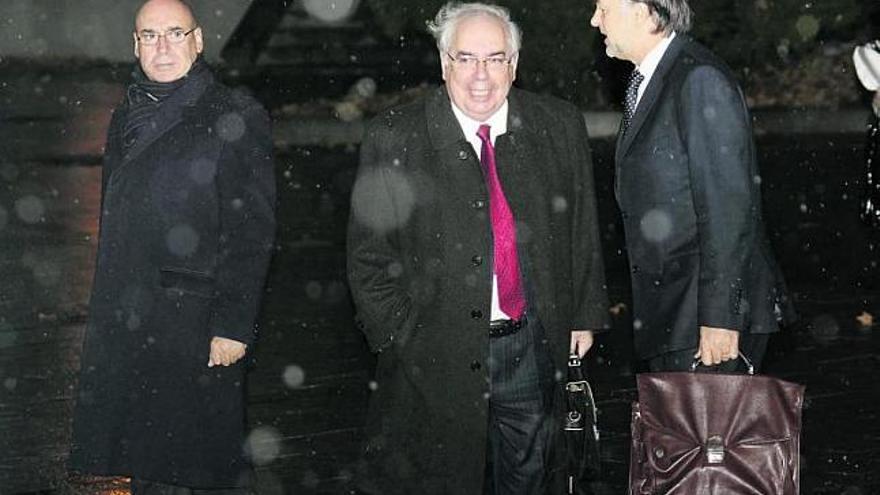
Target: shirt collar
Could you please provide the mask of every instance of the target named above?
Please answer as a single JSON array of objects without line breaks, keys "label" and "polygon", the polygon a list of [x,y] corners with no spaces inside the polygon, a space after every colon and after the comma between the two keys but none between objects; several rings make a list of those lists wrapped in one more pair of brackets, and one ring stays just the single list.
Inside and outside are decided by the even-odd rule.
[{"label": "shirt collar", "polygon": [[[450,100],[452,104],[452,110],[466,138],[471,144],[480,143],[480,138],[476,135],[481,124],[486,124],[490,126],[490,136],[493,142],[497,136],[507,133],[507,124],[509,107],[507,98],[501,107],[491,116],[485,121],[481,122],[471,118],[458,108],[454,102]],[[475,146],[478,151],[480,146]]]},{"label": "shirt collar", "polygon": [[675,38],[676,34],[673,30],[670,35],[664,38],[647,54],[638,67],[639,72],[644,76],[644,80],[643,87],[650,80],[652,76],[673,39]]}]

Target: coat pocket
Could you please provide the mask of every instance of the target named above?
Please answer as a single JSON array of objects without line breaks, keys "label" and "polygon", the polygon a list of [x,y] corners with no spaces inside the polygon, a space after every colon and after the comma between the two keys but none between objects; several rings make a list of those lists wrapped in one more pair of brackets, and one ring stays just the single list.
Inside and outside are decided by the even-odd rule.
[{"label": "coat pocket", "polygon": [[215,294],[214,279],[209,273],[196,271],[183,268],[169,267],[160,268],[160,286],[168,292],[177,292],[207,298],[213,298]]}]

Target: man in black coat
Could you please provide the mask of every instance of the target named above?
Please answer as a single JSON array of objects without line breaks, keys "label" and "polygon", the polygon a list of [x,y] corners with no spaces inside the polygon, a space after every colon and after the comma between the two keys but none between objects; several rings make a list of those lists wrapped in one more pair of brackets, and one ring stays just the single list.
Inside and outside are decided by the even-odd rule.
[{"label": "man in black coat", "polygon": [[419,101],[387,111],[369,124],[362,146],[360,167],[353,193],[348,242],[348,276],[363,332],[378,361],[367,422],[363,469],[357,479],[360,491],[381,494],[483,494],[542,494],[546,475],[556,467],[549,460],[552,441],[551,410],[560,408],[560,383],[570,351],[583,355],[593,343],[593,332],[606,326],[607,306],[587,134],[581,112],[567,103],[512,89],[521,36],[505,9],[476,2],[442,7],[432,26],[442,60],[445,85]]},{"label": "man in black coat", "polygon": [[254,100],[218,83],[200,56],[204,38],[189,7],[177,0],[148,0],[135,18],[134,49],[139,62],[125,99],[112,118],[104,156],[98,253],[76,405],[70,468],[89,474],[131,476],[134,494],[189,493],[223,488],[226,493],[246,492],[250,470],[243,455],[245,354],[254,337],[256,319],[274,238],[274,180],[269,119],[264,109]]},{"label": "man in black coat", "polygon": [[762,360],[769,334],[778,330],[777,318],[787,307],[783,283],[765,235],[761,212],[760,181],[749,113],[743,95],[729,69],[712,53],[686,36],[691,22],[691,11],[686,0],[598,0],[591,24],[604,34],[607,54],[637,65],[630,80],[616,152],[616,194],[622,214],[630,263],[634,306],[635,349],[653,370],[687,370],[697,356],[704,365],[718,365],[731,371],[737,368],[740,351],[757,365]]}]

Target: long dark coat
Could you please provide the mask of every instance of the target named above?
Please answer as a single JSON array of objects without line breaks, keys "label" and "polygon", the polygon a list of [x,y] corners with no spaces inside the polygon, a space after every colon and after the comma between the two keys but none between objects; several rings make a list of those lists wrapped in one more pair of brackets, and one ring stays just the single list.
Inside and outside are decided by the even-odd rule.
[{"label": "long dark coat", "polygon": [[[362,147],[359,174],[353,192],[348,244],[348,267],[351,289],[366,339],[378,356],[375,384],[368,415],[361,487],[381,494],[482,494],[486,454],[489,380],[487,363],[492,271],[492,239],[488,208],[488,194],[478,159],[455,118],[446,91],[442,87],[423,100],[385,113],[369,124]],[[607,305],[597,225],[590,152],[583,118],[575,108],[556,99],[541,97],[513,89],[509,95],[508,132],[496,139],[498,174],[517,222],[517,240],[531,306],[544,326],[556,369],[565,370],[571,329],[599,329],[606,326]]]},{"label": "long dark coat", "polygon": [[765,235],[761,212],[760,180],[749,113],[741,92],[732,74],[713,54],[684,35],[675,36],[645,90],[629,129],[619,137],[616,152],[616,194],[622,214],[630,263],[634,306],[635,349],[642,358],[662,353],[697,347],[701,325],[758,333],[770,333],[778,330],[774,305],[790,310],[779,270]]},{"label": "long dark coat", "polygon": [[127,109],[123,104],[111,120],[104,162],[100,236],[75,415],[71,469],[102,475],[122,475],[192,487],[229,487],[247,483],[249,470],[243,455],[244,360],[230,367],[207,367],[211,337],[225,337],[251,344],[274,234],[274,180],[268,115],[256,101],[220,85],[207,71],[190,79],[163,102],[155,121],[126,154],[122,146],[122,131]]}]

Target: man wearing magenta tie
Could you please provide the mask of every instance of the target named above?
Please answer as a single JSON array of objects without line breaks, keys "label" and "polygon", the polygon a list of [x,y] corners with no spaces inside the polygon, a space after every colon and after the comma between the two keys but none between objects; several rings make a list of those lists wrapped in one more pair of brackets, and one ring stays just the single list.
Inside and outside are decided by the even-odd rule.
[{"label": "man wearing magenta tie", "polygon": [[607,327],[607,306],[597,224],[590,152],[583,118],[576,108],[558,100],[513,89],[521,35],[504,8],[477,3],[445,5],[429,27],[437,40],[445,84],[420,101],[387,111],[368,126],[362,146],[360,168],[353,192],[348,244],[348,273],[360,325],[377,360],[361,467],[356,477],[358,490],[369,494],[541,494],[556,466],[552,450],[561,395],[560,381],[570,351],[584,355],[593,343],[593,332]]}]

